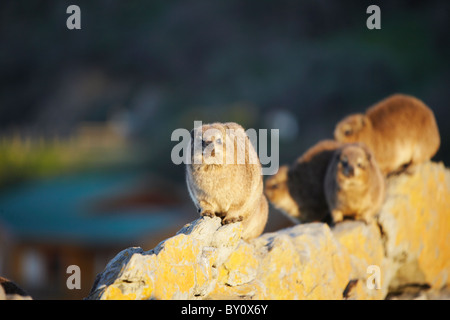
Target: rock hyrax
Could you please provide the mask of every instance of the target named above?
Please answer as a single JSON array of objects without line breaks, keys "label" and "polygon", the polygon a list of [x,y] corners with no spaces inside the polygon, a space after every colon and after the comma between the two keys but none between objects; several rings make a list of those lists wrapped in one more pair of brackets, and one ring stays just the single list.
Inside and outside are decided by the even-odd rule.
[{"label": "rock hyrax", "polygon": [[319,221],[325,222],[329,221],[330,216],[324,192],[323,184],[329,162],[332,160],[333,153],[343,144],[333,140],[321,140],[310,148],[292,164],[289,170],[287,182],[290,194],[298,206],[298,215],[293,217],[303,223]]},{"label": "rock hyrax", "polygon": [[328,167],[324,184],[324,189],[327,201],[332,217],[334,224],[342,221],[345,217],[349,217],[369,223],[373,221],[381,206],[384,200],[385,194],[385,183],[384,178],[369,148],[362,144],[357,143],[355,144],[347,144],[336,150]]},{"label": "rock hyrax", "polygon": [[214,123],[195,128],[191,133],[191,143],[192,151],[191,164],[186,165],[186,177],[189,193],[201,216],[218,216],[222,218],[222,223],[225,224],[242,221],[243,227],[242,238],[246,240],[257,237],[263,232],[268,216],[268,205],[267,200],[263,193],[262,169],[258,156],[244,130],[239,124],[231,123]]},{"label": "rock hyrax", "polygon": [[362,142],[371,149],[383,174],[387,175],[401,170],[408,166],[424,162],[431,159],[440,147],[440,135],[433,112],[420,100],[411,96],[400,94],[395,94],[379,102],[368,109],[365,114],[354,114],[345,118],[337,124],[334,134],[336,140],[343,142]]},{"label": "rock hyrax", "polygon": [[265,193],[270,202],[279,210],[295,223],[299,222],[298,218],[300,215],[298,205],[293,199],[291,195],[289,190],[287,181],[288,177],[289,165],[284,165],[279,168],[277,173],[267,179],[265,183]]}]

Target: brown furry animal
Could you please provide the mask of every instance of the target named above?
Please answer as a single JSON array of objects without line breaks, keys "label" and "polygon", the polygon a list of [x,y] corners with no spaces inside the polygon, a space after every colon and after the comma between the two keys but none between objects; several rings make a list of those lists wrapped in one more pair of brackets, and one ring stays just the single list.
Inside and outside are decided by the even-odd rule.
[{"label": "brown furry animal", "polygon": [[310,148],[290,166],[285,165],[281,167],[277,173],[266,180],[265,193],[272,204],[295,223],[302,223],[318,221],[328,222],[330,216],[323,189],[323,183],[328,165],[335,150],[339,148],[342,144],[333,140],[324,140],[319,142]]},{"label": "brown furry animal", "polygon": [[335,151],[327,170],[324,186],[324,191],[326,198],[334,223],[342,221],[345,217],[349,217],[369,223],[373,221],[381,206],[385,197],[385,183],[384,178],[369,148],[362,144],[347,144]]},{"label": "brown furry animal", "polygon": [[333,140],[322,140],[310,148],[299,158],[292,165],[288,173],[288,187],[293,200],[298,204],[299,210],[299,215],[295,217],[301,222],[327,221],[330,215],[325,197],[323,185],[328,165],[332,158],[333,154],[342,144]]},{"label": "brown furry animal", "polygon": [[243,227],[242,238],[246,240],[257,237],[263,232],[268,216],[268,204],[263,192],[262,168],[258,156],[244,130],[241,126],[235,123],[212,123],[196,128],[192,131],[192,153],[191,164],[186,165],[186,179],[189,193],[201,216],[220,216],[224,224],[242,221]]},{"label": "brown furry animal", "polygon": [[395,94],[379,102],[368,109],[365,114],[355,114],[348,116],[338,123],[335,129],[334,134],[336,140],[349,143],[356,142],[362,142],[371,149],[383,174],[386,175],[400,171],[406,167],[430,160],[440,147],[440,135],[433,112],[420,100],[411,96],[400,94]]},{"label": "brown furry animal", "polygon": [[280,167],[277,173],[270,177],[266,179],[265,186],[265,193],[270,202],[288,218],[295,223],[299,222],[298,218],[300,215],[298,204],[294,201],[291,195],[289,190],[287,181],[288,177],[289,166],[285,165]]}]

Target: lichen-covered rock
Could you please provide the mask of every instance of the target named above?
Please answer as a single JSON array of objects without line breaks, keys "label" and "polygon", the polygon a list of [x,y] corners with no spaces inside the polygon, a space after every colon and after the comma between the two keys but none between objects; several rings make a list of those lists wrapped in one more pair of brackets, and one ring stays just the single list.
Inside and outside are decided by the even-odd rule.
[{"label": "lichen-covered rock", "polygon": [[122,251],[107,265],[104,271],[97,278],[88,299],[193,299],[204,296],[212,290],[216,284],[218,273],[216,266],[221,265],[236,248],[240,240],[242,229],[242,224],[232,224],[221,226],[220,218],[213,219],[206,217],[187,225],[174,236],[159,244],[155,249],[145,252],[140,248],[130,248]]},{"label": "lichen-covered rock", "polygon": [[0,278],[0,300],[32,300],[32,297],[15,283],[5,278],[1,277]]},{"label": "lichen-covered rock", "polygon": [[3,288],[0,285],[0,300],[33,300],[31,296],[24,296],[17,294],[6,294]]},{"label": "lichen-covered rock", "polygon": [[386,257],[394,265],[384,272],[392,290],[410,283],[427,285],[434,289],[440,289],[450,284],[450,170],[446,169],[442,163],[436,163],[428,162],[416,168],[412,172],[391,178],[388,182],[387,198],[379,216],[379,221],[384,234]]},{"label": "lichen-covered rock", "polygon": [[383,298],[388,293],[388,284],[382,280],[380,288],[368,289],[366,284],[371,272],[372,266],[380,267],[380,277],[384,276],[381,271],[389,267],[389,261],[384,258],[384,248],[379,227],[373,224],[367,226],[364,222],[358,221],[346,221],[337,225],[333,230],[333,234],[340,244],[345,247],[346,251],[350,258],[352,268],[349,278],[355,281],[351,292],[346,292],[345,295],[353,299],[360,299],[364,298],[379,299]]},{"label": "lichen-covered rock", "polygon": [[432,288],[439,289],[450,283],[450,173],[442,164],[426,163],[416,168],[414,172],[391,178],[388,182],[388,196],[379,216],[379,224],[368,225],[359,221],[345,221],[331,229],[324,223],[308,223],[271,233],[264,234],[247,242],[240,239],[243,225],[235,223],[222,226],[220,218],[201,218],[186,226],[174,236],[159,244],[155,249],[145,252],[139,248],[129,248],[118,254],[97,277],[88,299],[384,299],[391,289],[411,283],[428,285]]},{"label": "lichen-covered rock", "polygon": [[341,299],[343,290],[349,281],[348,277],[351,267],[349,256],[342,250],[342,246],[336,241],[327,225],[322,223],[311,223],[297,226],[274,233],[263,235],[256,247],[260,250],[265,248],[266,252],[261,259],[261,264],[257,279],[264,284],[265,290],[255,295],[255,299]]}]

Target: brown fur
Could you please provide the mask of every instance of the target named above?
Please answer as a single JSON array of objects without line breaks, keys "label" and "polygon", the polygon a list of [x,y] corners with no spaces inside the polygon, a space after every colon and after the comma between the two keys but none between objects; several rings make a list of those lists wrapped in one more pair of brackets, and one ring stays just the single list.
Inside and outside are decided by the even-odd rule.
[{"label": "brown fur", "polygon": [[384,200],[385,194],[385,183],[384,178],[369,148],[362,144],[346,144],[335,152],[327,170],[324,186],[324,190],[326,198],[334,223],[342,221],[345,217],[349,217],[369,223],[373,221],[381,206]]},{"label": "brown fur", "polygon": [[290,166],[285,165],[281,167],[277,173],[266,180],[265,191],[268,198],[274,206],[296,223],[301,222],[301,223],[318,221],[326,221],[329,216],[329,212],[323,189],[323,184],[328,164],[335,150],[341,146],[342,144],[333,140],[324,140],[319,142],[310,148]]},{"label": "brown fur", "polygon": [[333,140],[324,140],[319,142],[306,151],[301,157],[297,159],[291,167],[288,173],[288,188],[293,199],[298,204],[299,210],[299,215],[295,217],[301,222],[325,221],[329,215],[329,212],[324,193],[323,184],[327,168],[335,150],[339,148],[342,144]]},{"label": "brown fur", "polygon": [[297,203],[293,199],[291,195],[289,190],[287,181],[288,177],[289,166],[285,165],[280,167],[277,173],[270,177],[266,179],[265,186],[265,193],[270,202],[279,210],[295,223],[299,222],[298,218],[300,215],[299,209]]},{"label": "brown fur", "polygon": [[[192,142],[193,149],[192,154],[192,164],[186,165],[186,177],[189,193],[201,216],[220,216],[224,224],[242,221],[244,231],[241,237],[245,240],[257,237],[263,232],[268,216],[268,204],[263,192],[263,184],[261,166],[257,154],[243,128],[235,123],[213,123],[194,129],[192,133],[193,137]],[[231,151],[228,155],[231,161],[227,161],[227,146],[231,145],[235,157],[230,157]],[[235,130],[236,140],[226,132],[227,128]],[[203,145],[199,150],[194,149],[194,141]],[[239,164],[239,154],[243,156],[241,160],[245,163]],[[203,161],[197,165],[195,159]]]},{"label": "brown fur", "polygon": [[430,160],[440,147],[440,135],[433,112],[420,100],[411,96],[399,94],[395,94],[379,102],[368,109],[365,114],[354,114],[345,118],[337,124],[334,134],[336,140],[343,142],[362,142],[370,148],[375,156],[379,166],[384,175],[397,172],[407,166],[424,162]]}]

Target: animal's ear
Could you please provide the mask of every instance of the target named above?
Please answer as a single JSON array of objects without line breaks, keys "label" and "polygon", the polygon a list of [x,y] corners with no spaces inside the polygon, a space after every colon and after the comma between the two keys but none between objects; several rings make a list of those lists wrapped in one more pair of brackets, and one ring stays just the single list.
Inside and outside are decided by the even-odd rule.
[{"label": "animal's ear", "polygon": [[365,127],[367,124],[368,120],[366,116],[365,115],[361,115],[360,117],[360,121],[361,127]]},{"label": "animal's ear", "polygon": [[370,162],[372,158],[372,156],[371,152],[368,152],[366,151],[367,160]]},{"label": "animal's ear", "polygon": [[360,142],[362,143],[359,143],[359,145],[364,151],[366,155],[367,160],[370,162],[372,158],[372,156],[373,156],[371,151],[368,146],[364,143]]}]

